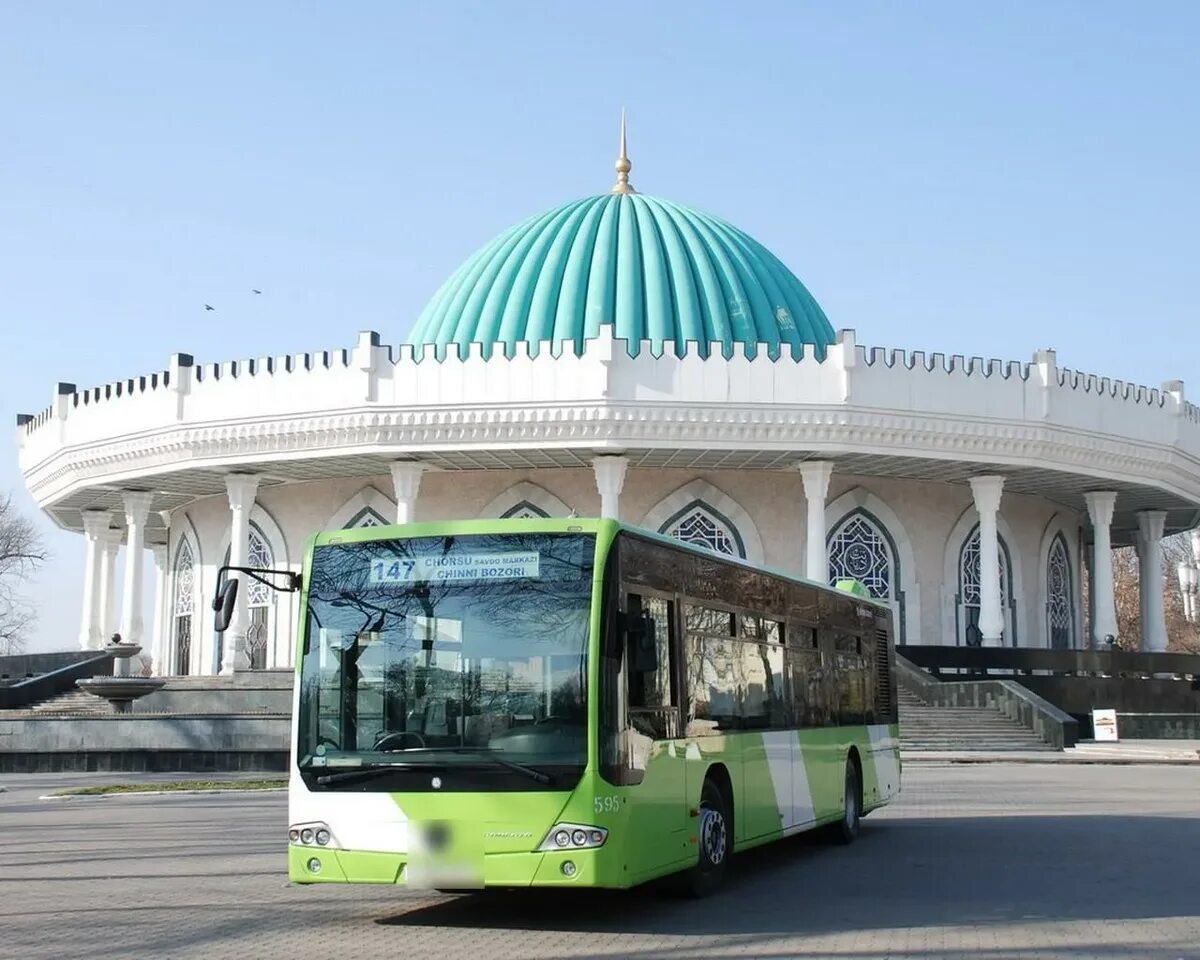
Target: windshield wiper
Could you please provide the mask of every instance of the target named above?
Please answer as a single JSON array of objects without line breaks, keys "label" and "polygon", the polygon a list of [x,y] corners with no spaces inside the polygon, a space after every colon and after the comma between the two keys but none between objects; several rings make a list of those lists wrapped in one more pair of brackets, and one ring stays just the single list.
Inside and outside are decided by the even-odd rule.
[{"label": "windshield wiper", "polygon": [[[316,778],[317,785],[326,785],[361,778],[373,778],[394,769],[441,769],[454,768],[454,764],[429,760],[400,760],[392,762],[369,764],[347,770],[321,775]],[[522,774],[539,783],[548,784],[552,783],[552,777],[541,770],[503,758],[491,755],[490,748],[456,747],[424,748],[425,752],[438,752],[469,753],[477,755],[480,761],[505,768]]]},{"label": "windshield wiper", "polygon": [[498,748],[462,746],[409,748],[398,752],[404,753],[431,753],[446,752],[462,754],[474,754],[487,761],[521,773],[538,782],[548,784],[552,781],[551,776],[536,768],[494,755]]},{"label": "windshield wiper", "polygon": [[538,769],[500,757],[486,755],[484,759],[524,775],[542,784],[550,784],[552,780],[551,776]]},{"label": "windshield wiper", "polygon": [[[422,761],[402,761],[396,762],[373,764],[367,764],[351,769],[321,775],[316,778],[316,784],[325,785],[360,778],[372,778],[398,768],[412,769],[416,768],[435,769],[441,769],[445,765]],[[310,765],[309,770],[313,769]]]}]

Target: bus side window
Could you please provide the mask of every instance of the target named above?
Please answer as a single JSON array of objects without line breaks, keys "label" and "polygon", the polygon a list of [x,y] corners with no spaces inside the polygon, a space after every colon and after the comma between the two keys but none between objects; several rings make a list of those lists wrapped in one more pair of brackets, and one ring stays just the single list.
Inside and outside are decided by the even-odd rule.
[{"label": "bus side window", "polygon": [[784,667],[783,624],[772,619],[742,614],[741,620],[740,664],[741,668],[741,726],[747,729],[785,729],[791,726],[791,714]]},{"label": "bus side window", "polygon": [[869,665],[863,650],[863,641],[861,637],[844,631],[835,631],[834,636],[834,654],[837,681],[839,724],[860,724],[866,722],[868,713],[867,692],[869,681]]},{"label": "bus side window", "polygon": [[630,618],[648,615],[654,634],[650,639],[656,651],[657,670],[648,672],[637,669],[639,659],[634,651],[627,649],[625,659],[629,697],[629,724],[635,731],[654,740],[678,737],[678,693],[674,670],[675,660],[673,636],[674,602],[662,598],[631,593],[627,595],[626,614]]},{"label": "bus side window", "polygon": [[685,602],[684,613],[687,673],[688,714],[685,735],[691,737],[714,735],[718,732],[738,728],[741,709],[740,680],[743,673],[738,642],[734,638],[735,619],[729,612]]},{"label": "bus side window", "polygon": [[822,659],[817,630],[811,626],[797,625],[789,631],[787,653],[792,681],[792,689],[794,722],[801,727],[822,727],[836,723],[836,714],[831,709],[828,671]]}]

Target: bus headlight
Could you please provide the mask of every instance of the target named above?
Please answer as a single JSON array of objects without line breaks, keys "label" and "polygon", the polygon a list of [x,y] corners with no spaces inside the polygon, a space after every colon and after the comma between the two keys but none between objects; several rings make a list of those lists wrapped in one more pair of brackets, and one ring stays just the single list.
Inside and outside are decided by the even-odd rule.
[{"label": "bus headlight", "polygon": [[311,822],[309,823],[294,824],[289,827],[288,836],[290,843],[308,846],[331,846],[336,848],[339,846],[328,825],[322,822]]},{"label": "bus headlight", "polygon": [[538,849],[540,851],[596,848],[601,846],[606,842],[608,830],[594,826],[571,823],[559,823],[551,827]]}]

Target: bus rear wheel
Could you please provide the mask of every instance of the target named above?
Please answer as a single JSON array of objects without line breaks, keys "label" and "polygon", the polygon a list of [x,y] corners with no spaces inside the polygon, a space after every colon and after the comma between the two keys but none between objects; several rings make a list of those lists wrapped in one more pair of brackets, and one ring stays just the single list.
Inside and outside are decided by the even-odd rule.
[{"label": "bus rear wheel", "polygon": [[686,890],[692,897],[705,897],[714,892],[721,884],[730,856],[732,845],[731,819],[728,802],[723,792],[713,780],[706,780],[703,786],[699,811],[698,838],[698,860],[687,876]]},{"label": "bus rear wheel", "polygon": [[834,832],[835,839],[842,844],[851,844],[858,835],[862,813],[861,786],[858,768],[853,759],[847,758],[844,785],[844,806],[843,815]]}]

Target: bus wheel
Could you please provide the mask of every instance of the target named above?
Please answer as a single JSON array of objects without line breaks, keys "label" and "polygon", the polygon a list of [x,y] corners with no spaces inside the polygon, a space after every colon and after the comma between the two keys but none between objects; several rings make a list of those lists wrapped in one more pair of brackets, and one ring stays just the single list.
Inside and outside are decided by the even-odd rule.
[{"label": "bus wheel", "polygon": [[851,844],[859,833],[861,814],[861,791],[857,765],[848,757],[846,764],[844,791],[844,805],[843,816],[836,828],[835,837],[841,844]]},{"label": "bus wheel", "polygon": [[687,891],[694,897],[704,897],[714,892],[721,885],[732,847],[731,821],[726,798],[718,786],[711,780],[706,780],[703,786],[699,811],[698,862],[688,875]]}]

